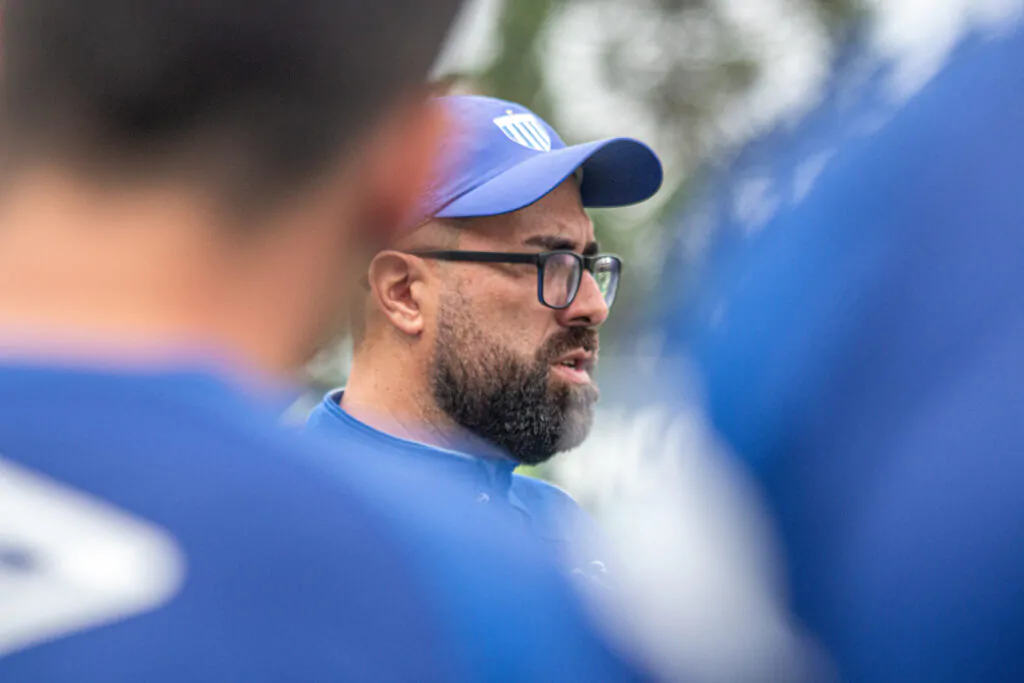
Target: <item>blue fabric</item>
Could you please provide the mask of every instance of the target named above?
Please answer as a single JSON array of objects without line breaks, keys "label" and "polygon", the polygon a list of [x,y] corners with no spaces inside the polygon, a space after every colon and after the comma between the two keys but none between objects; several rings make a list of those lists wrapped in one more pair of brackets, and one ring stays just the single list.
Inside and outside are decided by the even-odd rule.
[{"label": "blue fabric", "polygon": [[548,124],[521,105],[489,97],[475,96],[452,96],[440,99],[452,119],[454,130],[445,141],[441,162],[424,209],[425,213],[447,218],[497,215],[517,210],[536,202],[582,167],[583,173],[581,192],[584,207],[613,207],[636,203],[652,197],[661,186],[663,173],[660,161],[653,151],[641,142],[626,138],[617,138],[568,147]]},{"label": "blue fabric", "polygon": [[[685,310],[669,295],[657,328],[666,338],[666,355],[692,354],[703,377],[707,411],[721,434],[758,477],[781,533],[793,610],[803,625],[826,647],[844,681],[1024,681],[1024,457],[1024,138],[1024,35],[1012,28],[999,37],[967,38],[936,77],[906,103],[894,104],[885,67],[833,97],[790,135],[776,136],[767,160],[742,170],[764,176],[780,200],[760,232],[725,214],[714,228],[728,245],[702,280],[697,299]],[[789,184],[810,154],[825,151],[829,159],[806,195],[795,200]]]},{"label": "blue fabric", "polygon": [[[571,590],[542,552],[506,536],[492,524],[483,530],[444,502],[444,484],[422,476],[414,489],[392,479],[386,487],[403,505],[378,499],[381,472],[356,458],[324,477],[324,464],[336,457],[276,426],[276,413],[210,374],[185,372],[124,372],[0,366],[0,486],[12,481],[11,500],[25,498],[37,477],[62,491],[45,495],[44,515],[0,521],[0,543],[1,649],[23,620],[9,608],[44,580],[78,600],[85,586],[97,584],[101,601],[122,592],[139,553],[132,549],[124,559],[111,544],[120,537],[151,537],[157,529],[183,559],[184,580],[157,604],[148,604],[111,623],[51,624],[44,642],[17,646],[0,660],[0,681],[132,681],[216,681],[635,680],[636,676],[590,629]],[[111,529],[103,536],[60,537],[49,512],[78,506]],[[107,572],[83,574],[74,559],[82,552],[106,558],[113,586],[103,583]],[[54,580],[62,574],[80,579],[80,585]],[[109,516],[137,525],[119,530]],[[466,546],[476,549],[471,563],[463,559]]]},{"label": "blue fabric", "polygon": [[588,514],[563,490],[547,482],[513,473],[518,463],[510,459],[477,457],[468,452],[444,449],[392,436],[371,427],[349,415],[341,406],[342,389],[327,394],[309,417],[306,431],[321,437],[335,447],[344,446],[332,463],[341,471],[350,466],[351,456],[370,459],[387,473],[382,482],[393,480],[414,483],[421,479],[443,479],[449,504],[476,519],[486,519],[498,525],[497,529],[509,528],[511,534],[524,534],[525,544],[536,543],[567,563],[570,573],[603,580],[607,573],[607,559],[603,553],[601,534]]}]

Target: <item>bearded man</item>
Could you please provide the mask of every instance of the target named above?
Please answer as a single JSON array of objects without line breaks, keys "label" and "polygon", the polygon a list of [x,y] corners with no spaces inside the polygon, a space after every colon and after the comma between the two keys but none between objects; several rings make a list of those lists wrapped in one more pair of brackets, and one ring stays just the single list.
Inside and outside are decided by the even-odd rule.
[{"label": "bearded man", "polygon": [[521,105],[486,97],[456,96],[440,99],[455,125],[423,213],[430,217],[393,246],[373,256],[353,324],[354,360],[347,388],[330,392],[310,418],[308,429],[334,439],[366,446],[358,451],[386,461],[396,476],[415,477],[417,472],[439,472],[462,485],[467,500],[512,517],[568,556],[574,570],[593,575],[605,571],[586,543],[589,519],[569,496],[554,486],[513,472],[519,464],[535,465],[580,444],[589,432],[598,391],[592,376],[598,357],[599,331],[614,301],[621,267],[618,257],[601,252],[585,207],[623,206],[646,200],[660,188],[663,172],[657,156],[644,144],[624,137],[567,147],[551,127]]}]

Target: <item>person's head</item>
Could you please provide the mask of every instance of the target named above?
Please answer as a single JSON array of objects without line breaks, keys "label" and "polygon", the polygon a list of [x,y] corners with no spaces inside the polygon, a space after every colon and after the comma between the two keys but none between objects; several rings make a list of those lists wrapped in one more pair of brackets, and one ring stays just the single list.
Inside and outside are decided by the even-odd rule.
[{"label": "person's head", "polygon": [[379,373],[385,364],[401,367],[407,391],[411,384],[431,409],[456,425],[497,445],[520,462],[534,464],[579,444],[588,433],[598,392],[591,375],[597,362],[598,330],[608,317],[618,279],[619,261],[614,257],[591,258],[602,254],[584,206],[629,204],[650,197],[661,184],[661,168],[656,156],[639,142],[622,139],[567,148],[549,127],[520,106],[488,98],[455,96],[444,101],[461,125],[462,139],[454,144],[464,160],[436,183],[427,208],[433,218],[400,242],[397,249],[380,252],[369,267],[369,295],[363,305],[363,328],[357,341],[356,369]]},{"label": "person's head", "polygon": [[423,81],[461,1],[455,0],[253,0],[11,0],[4,3],[0,92],[0,211],[4,217],[5,277],[51,282],[48,298],[27,312],[8,301],[0,301],[0,323],[20,325],[29,317],[60,326],[66,316],[55,302],[81,297],[83,306],[104,296],[104,312],[81,320],[101,320],[120,305],[135,297],[153,320],[166,308],[162,327],[191,327],[187,334],[218,343],[277,372],[299,366],[330,333],[345,302],[348,259],[372,237],[383,240],[412,214],[429,175],[445,120],[442,111],[423,97]]}]

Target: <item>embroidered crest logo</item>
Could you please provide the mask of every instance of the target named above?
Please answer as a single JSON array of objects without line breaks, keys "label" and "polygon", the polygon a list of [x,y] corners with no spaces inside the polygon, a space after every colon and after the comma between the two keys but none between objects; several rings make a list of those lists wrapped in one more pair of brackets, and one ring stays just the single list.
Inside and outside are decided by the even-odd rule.
[{"label": "embroidered crest logo", "polygon": [[551,139],[543,124],[538,121],[536,117],[531,114],[514,114],[510,109],[505,116],[494,119],[494,123],[510,140],[530,149],[541,152],[547,152],[551,150]]}]

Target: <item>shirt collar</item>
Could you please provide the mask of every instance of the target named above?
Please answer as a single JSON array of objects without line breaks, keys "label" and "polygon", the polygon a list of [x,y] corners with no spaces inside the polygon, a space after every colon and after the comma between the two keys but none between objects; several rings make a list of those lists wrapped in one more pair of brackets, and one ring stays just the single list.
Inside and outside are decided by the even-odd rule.
[{"label": "shirt collar", "polygon": [[419,451],[431,455],[441,455],[477,465],[487,473],[493,484],[506,488],[510,485],[512,474],[519,463],[508,457],[494,457],[477,454],[468,449],[459,449],[447,448],[408,439],[379,430],[355,418],[340,406],[344,393],[344,387],[330,391],[325,395],[322,405],[329,413],[349,427],[360,432],[370,438],[409,450]]}]

